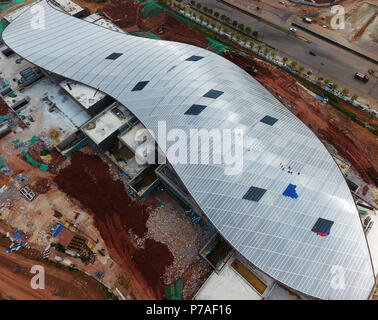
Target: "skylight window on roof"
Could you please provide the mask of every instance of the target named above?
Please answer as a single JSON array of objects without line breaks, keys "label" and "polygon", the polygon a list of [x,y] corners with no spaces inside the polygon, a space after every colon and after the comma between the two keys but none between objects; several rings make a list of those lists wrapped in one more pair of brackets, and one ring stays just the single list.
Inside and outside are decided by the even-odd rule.
[{"label": "skylight window on roof", "polygon": [[144,89],[144,87],[150,82],[148,81],[140,81],[140,83],[139,81],[131,91],[139,91],[143,89]]},{"label": "skylight window on roof", "polygon": [[249,189],[245,194],[243,197],[243,199],[247,200],[254,201],[258,202],[263,196],[267,190],[265,189],[260,188],[252,186]]},{"label": "skylight window on roof", "polygon": [[312,229],[312,231],[322,236],[327,236],[330,234],[330,230],[334,222],[332,221],[321,218],[319,218],[315,224]]},{"label": "skylight window on roof", "polygon": [[107,57],[105,59],[115,60],[121,56],[123,54],[121,53],[113,53],[111,54]]},{"label": "skylight window on roof", "polygon": [[192,56],[186,59],[186,61],[197,61],[202,59],[204,57],[200,56],[192,55]]},{"label": "skylight window on roof", "polygon": [[197,115],[201,113],[206,107],[207,106],[194,104],[184,113],[187,115]]},{"label": "skylight window on roof", "polygon": [[273,126],[273,125],[279,120],[275,118],[270,116],[266,116],[259,121],[269,125]]},{"label": "skylight window on roof", "polygon": [[224,92],[216,90],[211,89],[211,90],[206,93],[203,97],[206,97],[216,99],[224,93]]}]

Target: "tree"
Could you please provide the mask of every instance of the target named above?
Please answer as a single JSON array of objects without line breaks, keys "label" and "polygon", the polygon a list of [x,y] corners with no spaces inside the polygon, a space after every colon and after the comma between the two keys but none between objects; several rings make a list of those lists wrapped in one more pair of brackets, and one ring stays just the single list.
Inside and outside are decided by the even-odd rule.
[{"label": "tree", "polygon": [[223,27],[223,31],[224,33],[228,33],[229,31],[227,27]]},{"label": "tree", "polygon": [[242,32],[244,29],[244,24],[239,24],[238,27]]},{"label": "tree", "polygon": [[232,24],[233,26],[237,26],[238,24],[238,23],[235,19]]},{"label": "tree", "polygon": [[210,19],[208,18],[207,17],[205,21],[208,26],[210,23]]},{"label": "tree", "polygon": [[210,8],[208,11],[208,12],[210,15],[213,14],[213,10]]},{"label": "tree", "polygon": [[257,48],[258,46],[258,52],[260,52],[262,48],[262,44],[260,44],[262,43],[258,44]]},{"label": "tree", "polygon": [[222,25],[220,24],[221,23],[217,24],[217,29],[219,32],[222,28]]},{"label": "tree", "polygon": [[324,78],[321,76],[317,79],[320,81],[323,81]]},{"label": "tree", "polygon": [[333,83],[332,85],[332,89],[335,90],[338,88],[338,83]]},{"label": "tree", "polygon": [[288,60],[288,58],[287,57],[283,57],[282,59],[284,63],[285,65]]},{"label": "tree", "polygon": [[200,10],[202,6],[200,3],[197,3],[196,7],[198,7],[196,8]]},{"label": "tree", "polygon": [[290,63],[292,64],[290,64],[293,69],[295,69],[298,63],[297,64],[297,60],[296,62],[295,60]]},{"label": "tree", "polygon": [[195,11],[193,14],[194,19],[195,18],[197,17],[197,13]]},{"label": "tree", "polygon": [[255,44],[254,41],[251,40],[249,44],[251,48],[253,48]]},{"label": "tree", "polygon": [[274,58],[275,57],[277,53],[276,50],[274,50],[271,52],[271,56]]},{"label": "tree", "polygon": [[215,22],[211,22],[211,27],[214,29],[216,26]]},{"label": "tree", "polygon": [[204,16],[202,15],[201,16],[200,14],[199,19],[201,22],[204,20]]},{"label": "tree", "polygon": [[208,12],[208,7],[206,5],[203,10],[206,12]]},{"label": "tree", "polygon": [[324,82],[324,83],[328,85],[330,82],[330,80],[329,79],[325,79]]},{"label": "tree", "polygon": [[342,91],[343,95],[348,95],[349,93],[349,89],[348,88],[344,88]]},{"label": "tree", "polygon": [[264,51],[265,55],[268,55],[270,52],[270,48],[269,47],[265,47]]},{"label": "tree", "polygon": [[354,93],[351,98],[353,101],[357,99],[358,97],[359,96],[355,93]]},{"label": "tree", "polygon": [[240,33],[239,35],[238,33],[236,36],[237,41],[240,41],[241,37]]},{"label": "tree", "polygon": [[253,37],[257,39],[258,37],[258,33],[259,32],[255,31],[252,33]]},{"label": "tree", "polygon": [[232,39],[233,38],[234,38],[235,33],[233,32],[230,33]]},{"label": "tree", "polygon": [[246,38],[245,36],[243,39],[244,44],[247,44],[248,40],[247,36]]},{"label": "tree", "polygon": [[226,19],[226,15],[222,14],[220,17],[221,21],[225,21]]},{"label": "tree", "polygon": [[226,15],[225,20],[227,23],[231,23],[230,22],[231,19],[227,16]]},{"label": "tree", "polygon": [[252,29],[251,31],[251,27],[247,26],[245,30],[247,33],[251,33]]},{"label": "tree", "polygon": [[217,19],[218,18],[220,14],[218,13],[220,12],[215,12],[214,15]]},{"label": "tree", "polygon": [[313,74],[311,70],[310,69],[307,73],[308,76],[311,76]]},{"label": "tree", "polygon": [[299,65],[299,71],[302,72],[303,72],[305,68],[302,64],[300,67]]}]

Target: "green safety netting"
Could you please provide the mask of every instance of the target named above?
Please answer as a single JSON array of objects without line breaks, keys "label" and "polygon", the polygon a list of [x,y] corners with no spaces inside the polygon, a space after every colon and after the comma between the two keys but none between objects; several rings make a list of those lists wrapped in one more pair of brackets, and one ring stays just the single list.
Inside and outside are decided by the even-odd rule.
[{"label": "green safety netting", "polygon": [[40,141],[40,140],[37,136],[33,136],[30,141],[31,145],[32,144],[35,142]]},{"label": "green safety netting", "polygon": [[206,37],[206,38],[208,42],[208,49],[210,49],[215,53],[220,55],[222,54],[224,50],[232,50],[230,47],[215,40],[209,37]]},{"label": "green safety netting", "polygon": [[28,162],[34,166],[37,167],[39,167],[41,170],[46,171],[48,170],[48,166],[35,160],[28,154],[24,151],[23,152],[22,150],[21,155],[25,157],[27,161]]},{"label": "green safety netting", "polygon": [[163,11],[164,11],[164,8],[158,4],[153,1],[147,1],[145,5],[142,10],[142,13],[145,18],[149,18],[159,14]]},{"label": "green safety netting", "polygon": [[8,120],[8,116],[7,115],[3,115],[1,116],[0,117],[0,122],[2,122]]},{"label": "green safety netting", "polygon": [[131,32],[129,33],[135,36],[147,38],[161,40],[161,38],[157,35],[151,32],[147,31],[144,31],[143,30],[139,31]]},{"label": "green safety netting", "polygon": [[12,92],[8,94],[8,96],[13,98],[18,96],[13,92]]},{"label": "green safety netting", "polygon": [[165,289],[166,295],[168,300],[180,300],[182,299],[183,283],[183,279],[179,279],[174,283],[173,284],[166,287]]}]

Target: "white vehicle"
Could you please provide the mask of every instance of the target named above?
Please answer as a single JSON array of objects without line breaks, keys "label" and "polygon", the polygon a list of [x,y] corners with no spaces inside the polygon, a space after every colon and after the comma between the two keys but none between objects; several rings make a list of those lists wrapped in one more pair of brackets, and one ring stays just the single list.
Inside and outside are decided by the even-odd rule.
[{"label": "white vehicle", "polygon": [[294,28],[290,28],[289,30],[294,33],[296,33],[297,30]]}]

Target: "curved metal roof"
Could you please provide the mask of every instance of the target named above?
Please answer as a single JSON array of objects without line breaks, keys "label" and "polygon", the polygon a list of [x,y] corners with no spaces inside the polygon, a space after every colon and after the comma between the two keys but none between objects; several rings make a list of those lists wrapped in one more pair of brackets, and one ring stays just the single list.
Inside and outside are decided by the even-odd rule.
[{"label": "curved metal roof", "polygon": [[[190,128],[243,128],[245,137],[243,174],[225,175],[223,165],[201,164],[174,164],[173,168],[204,213],[228,242],[255,266],[287,286],[311,296],[323,299],[367,299],[374,285],[374,274],[366,240],[354,201],[343,177],[328,151],[313,133],[254,79],[236,65],[209,51],[186,44],[140,38],[112,31],[70,16],[54,9],[42,0],[45,25],[43,29],[31,28],[31,20],[38,10],[29,9],[8,26],[2,34],[7,45],[24,58],[47,70],[98,89],[108,94],[129,108],[147,128],[157,131],[157,121],[167,120],[167,129],[178,128],[186,130]],[[334,222],[329,236],[322,237],[311,231],[319,217]],[[257,202],[242,198],[252,186],[267,190]],[[198,116],[184,114],[194,104],[207,106]],[[282,195],[289,184],[297,185],[297,199]],[[338,265],[344,269],[345,289],[337,288],[337,275],[341,275]],[[216,90],[224,93],[215,99],[203,96],[210,90]],[[292,168],[301,175],[291,174],[280,168],[281,163]],[[131,91],[141,81],[149,81],[142,91]],[[259,121],[266,116],[278,119],[273,125]],[[123,53],[114,60],[106,58],[113,53]],[[197,61],[188,58],[193,56],[204,57]]]}]

